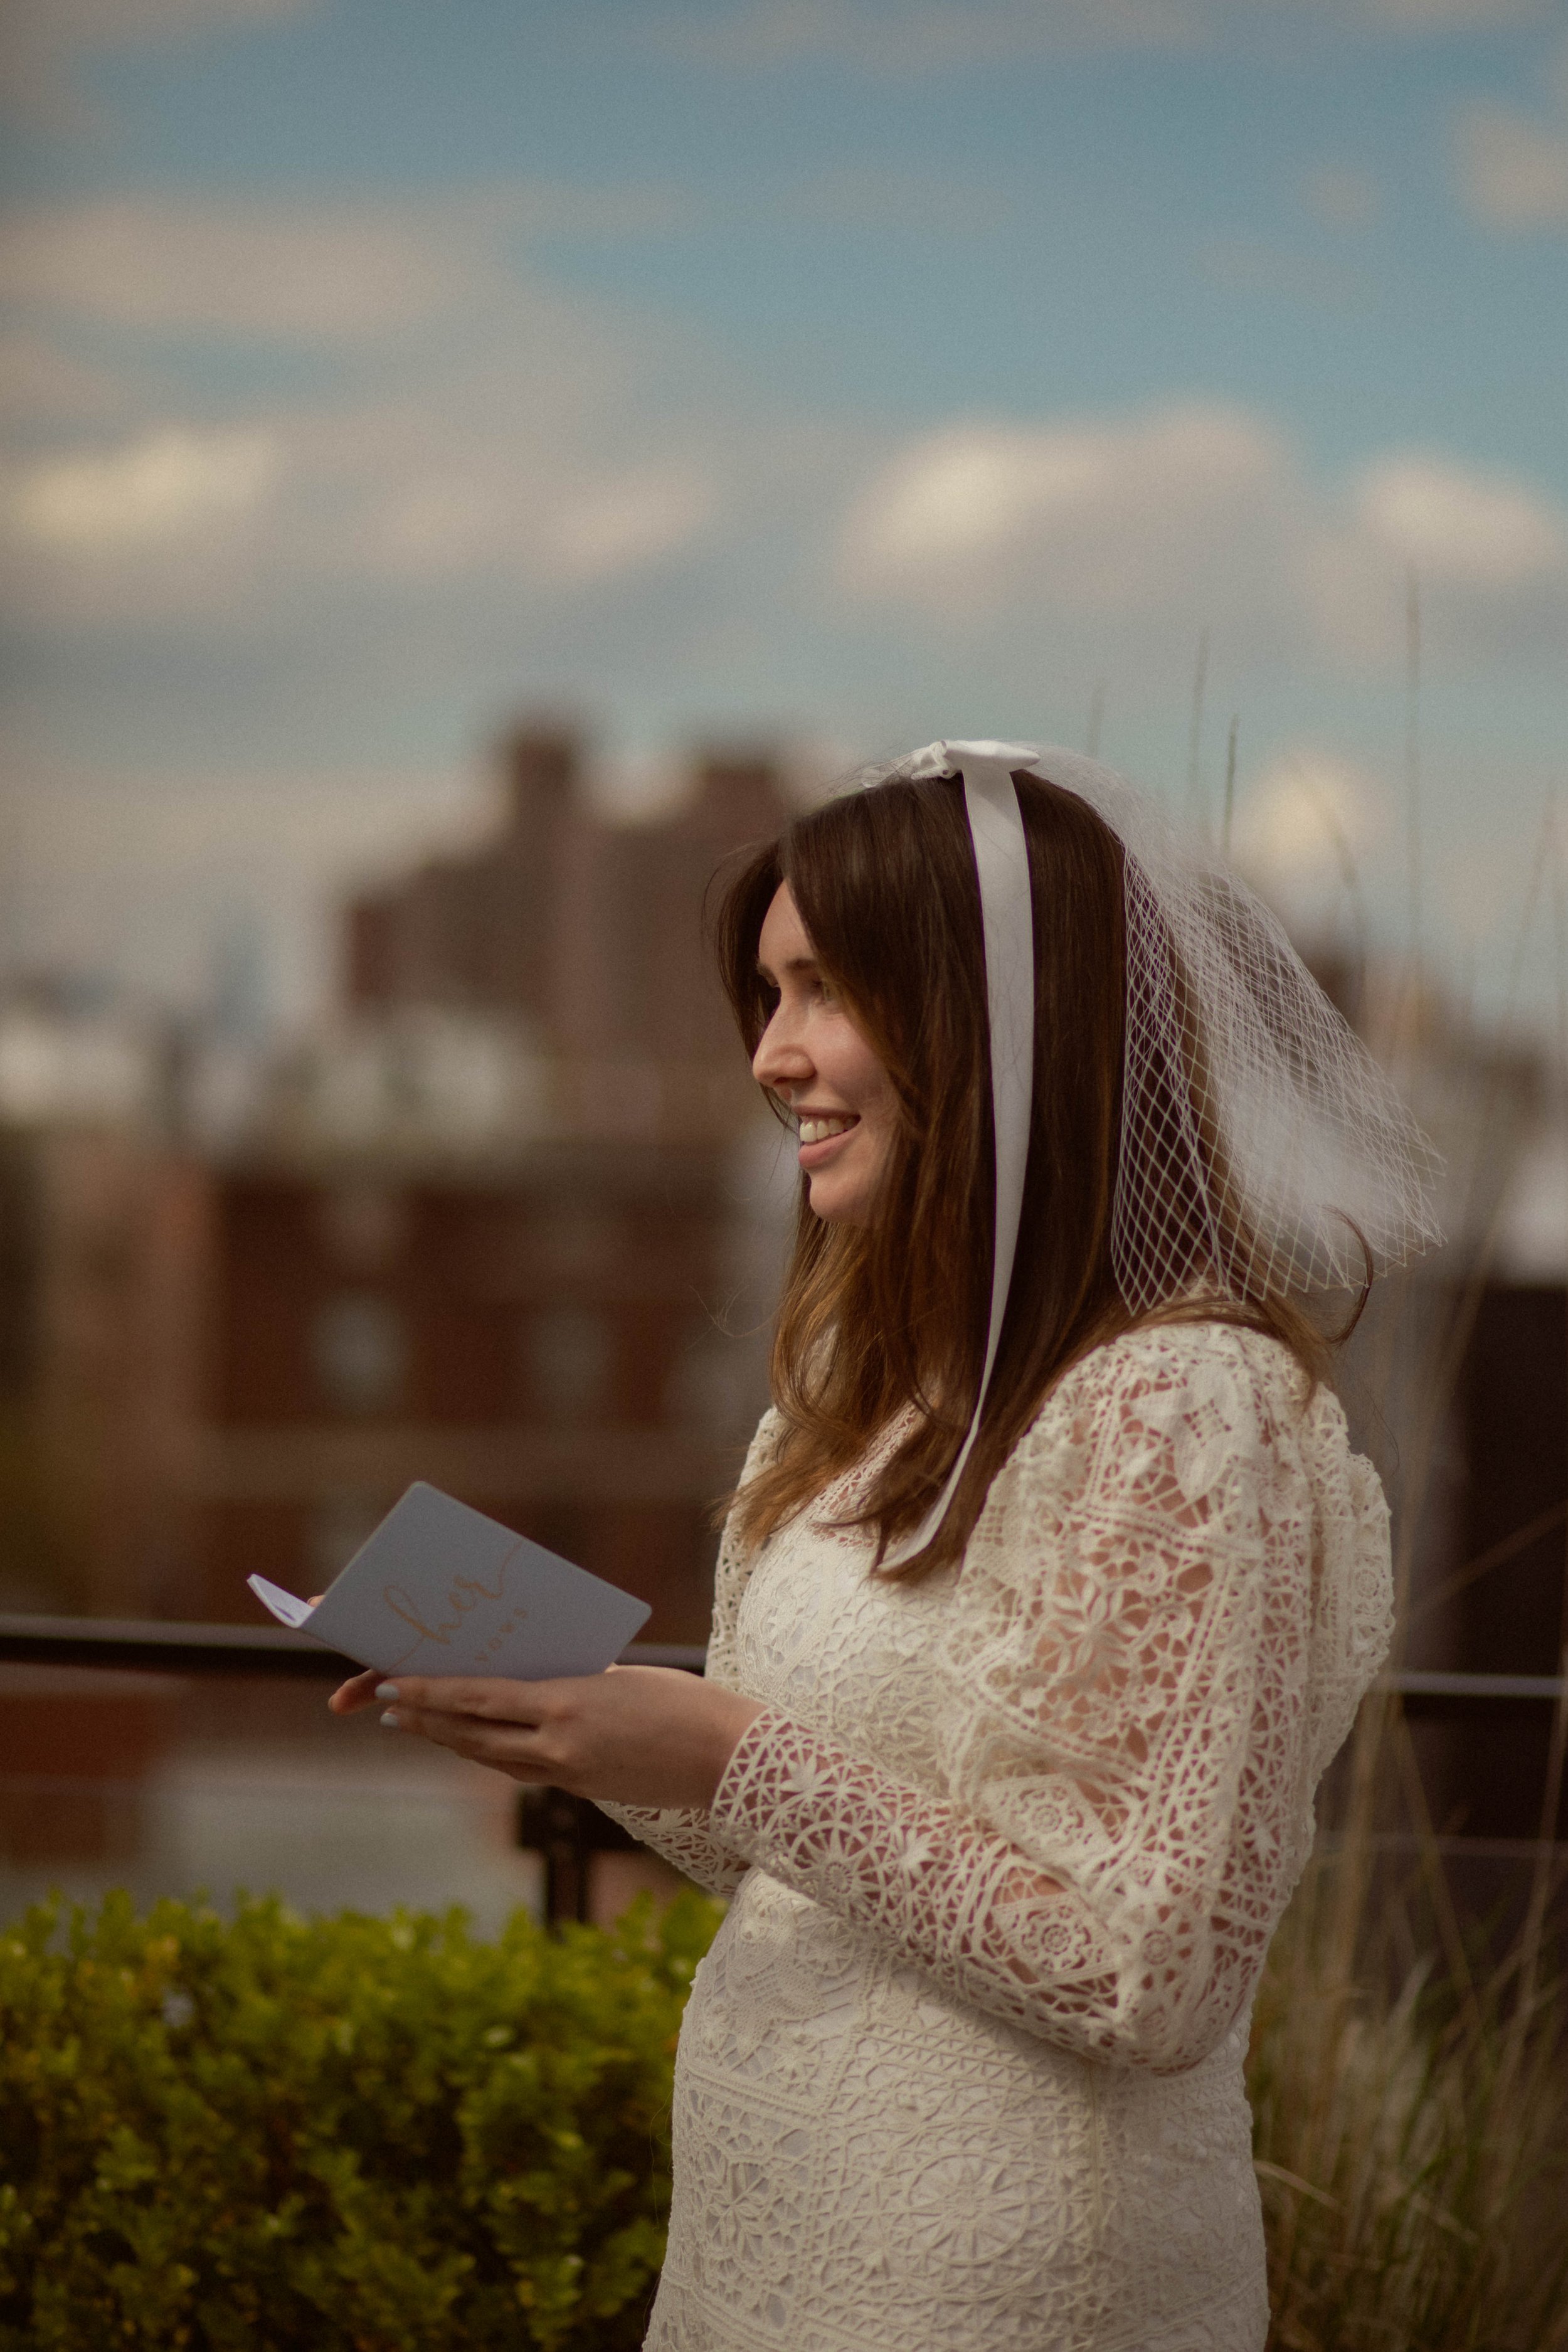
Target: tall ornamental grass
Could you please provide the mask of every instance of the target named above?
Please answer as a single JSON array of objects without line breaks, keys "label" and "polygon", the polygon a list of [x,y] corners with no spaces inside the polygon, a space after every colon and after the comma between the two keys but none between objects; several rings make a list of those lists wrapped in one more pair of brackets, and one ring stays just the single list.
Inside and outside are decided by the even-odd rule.
[{"label": "tall ornamental grass", "polygon": [[[1449,1843],[1437,1836],[1398,1701],[1374,1693],[1362,1707],[1333,1820],[1271,1951],[1257,2004],[1249,2070],[1258,2168],[1268,2231],[1273,2352],[1568,2352],[1568,1985],[1564,1979],[1562,1817],[1568,1707],[1558,1703],[1532,1853],[1495,1917],[1476,1921],[1451,1877]],[[1396,1634],[1392,1663],[1465,1664],[1458,1600],[1548,1532],[1551,1519],[1518,1528],[1477,1558],[1441,1572],[1454,1502],[1443,1471],[1468,1351],[1496,1270],[1511,1181],[1531,1136],[1568,1105],[1568,838],[1554,800],[1525,855],[1502,1007],[1487,1018],[1433,992],[1421,942],[1420,590],[1407,578],[1406,819],[1409,927],[1403,963],[1368,969],[1368,917],[1354,858],[1330,810],[1321,812],[1342,869],[1349,918],[1340,959],[1352,1012],[1445,1153],[1445,1252],[1380,1286],[1348,1355],[1359,1442],[1374,1455],[1394,1507]],[[1531,1047],[1516,1020],[1525,965],[1544,912],[1553,1018]],[[1568,1633],[1568,1559],[1564,1559],[1563,1625]]]},{"label": "tall ornamental grass", "polygon": [[[1324,1842],[1273,1946],[1257,2004],[1249,2068],[1257,2163],[1268,2239],[1272,2352],[1563,2352],[1568,2346],[1568,2053],[1564,1991],[1548,1934],[1556,1850],[1542,1839],[1516,1933],[1462,1927],[1430,1830],[1417,1832],[1414,1884],[1390,1885],[1390,1858],[1369,1831],[1374,1792],[1407,1737],[1396,1709],[1370,1700],[1358,1728],[1350,1820],[1341,1838]],[[1560,1708],[1549,1798],[1551,1821],[1562,1769],[1563,1711]]]}]

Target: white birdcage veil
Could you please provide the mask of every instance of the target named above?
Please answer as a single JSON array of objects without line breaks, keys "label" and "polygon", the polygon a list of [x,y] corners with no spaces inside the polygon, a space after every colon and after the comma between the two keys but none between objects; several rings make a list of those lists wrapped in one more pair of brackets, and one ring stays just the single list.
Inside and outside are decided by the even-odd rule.
[{"label": "white birdcage veil", "polygon": [[941,1498],[897,1556],[919,1550],[936,1530],[972,1447],[995,1356],[1016,1250],[1028,1145],[1034,1060],[1034,945],[1026,849],[1012,772],[1027,771],[1084,800],[1121,843],[1124,866],[1126,1008],[1121,1135],[1112,1215],[1111,1258],[1120,1293],[1133,1314],[1199,1289],[1239,1302],[1354,1287],[1440,1241],[1431,1200],[1437,1160],[1393,1086],[1303,964],[1278,919],[1203,843],[1177,831],[1158,805],[1106,766],[1065,749],[989,741],[941,741],[861,776],[868,787],[900,779],[962,778],[979,877],[989,999],[996,1155],[995,1255],[987,1349],[973,1422]]}]

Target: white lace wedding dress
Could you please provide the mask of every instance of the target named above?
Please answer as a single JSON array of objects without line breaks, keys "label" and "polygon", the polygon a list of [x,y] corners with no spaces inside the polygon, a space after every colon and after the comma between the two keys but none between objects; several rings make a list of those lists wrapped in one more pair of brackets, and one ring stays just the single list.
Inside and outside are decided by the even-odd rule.
[{"label": "white lace wedding dress", "polygon": [[[868,1542],[826,1528],[869,1465],[749,1556],[729,1537],[721,1554],[710,1675],[766,1703],[732,1757],[710,1812],[612,1811],[732,1906],[694,1983],[679,2047],[670,2245],[647,2343],[670,2352],[1260,2352],[1268,2327],[1261,2226],[1242,2074],[1250,2003],[1267,1944],[1309,1853],[1315,1782],[1344,1737],[1391,1631],[1387,1511],[1372,1468],[1349,1452],[1340,1406],[1324,1390],[1303,1410],[1304,1380],[1281,1345],[1205,1325],[1140,1330],[1095,1351],[1063,1380],[997,1477],[962,1566],[910,1586],[870,1577]],[[771,1415],[754,1441],[749,1471],[772,1442]]]}]

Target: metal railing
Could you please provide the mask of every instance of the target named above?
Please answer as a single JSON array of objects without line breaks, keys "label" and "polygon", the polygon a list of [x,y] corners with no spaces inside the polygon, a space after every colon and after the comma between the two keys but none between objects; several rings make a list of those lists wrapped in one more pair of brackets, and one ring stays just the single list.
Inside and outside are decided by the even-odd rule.
[{"label": "metal railing", "polygon": [[[0,1613],[0,1662],[109,1667],[199,1675],[226,1675],[291,1679],[340,1680],[363,1671],[359,1663],[301,1633],[281,1627]],[[624,1654],[626,1663],[672,1666],[700,1673],[706,1658],[703,1646],[634,1643]]]},{"label": "metal railing", "polygon": [[[361,1671],[358,1663],[300,1633],[279,1627],[0,1614],[0,1663],[154,1672],[199,1677],[340,1680]],[[589,1801],[555,1788],[521,1788],[517,1798],[517,1843],[543,1863],[543,1915],[552,1923],[588,1917],[592,1859],[597,1853],[635,1850],[636,1841]],[[1568,1697],[1564,1678],[1407,1671],[1381,1676],[1377,1687],[1398,1696],[1411,1721],[1492,1721],[1525,1711],[1552,1712]],[[701,1646],[633,1643],[623,1654],[625,1662],[703,1672],[706,1653]]]},{"label": "metal railing", "polygon": [[[286,1627],[0,1614],[0,1663],[135,1671],[188,1676],[337,1682],[362,1671],[358,1662]],[[637,1842],[590,1802],[557,1788],[519,1788],[515,1834],[520,1849],[538,1854],[542,1864],[544,1916],[551,1924],[588,1917],[592,1861],[596,1853],[635,1850]],[[626,1663],[703,1672],[704,1646],[633,1643],[623,1654]]]}]

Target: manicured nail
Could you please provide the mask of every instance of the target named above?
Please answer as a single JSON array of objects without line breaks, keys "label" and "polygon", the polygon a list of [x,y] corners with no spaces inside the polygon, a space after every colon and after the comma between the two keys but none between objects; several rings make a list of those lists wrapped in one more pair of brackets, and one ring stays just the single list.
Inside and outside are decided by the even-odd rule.
[{"label": "manicured nail", "polygon": [[377,1700],[395,1702],[400,1696],[398,1687],[395,1682],[382,1682],[374,1687],[374,1696]]},{"label": "manicured nail", "polygon": [[381,1715],[380,1721],[383,1727],[390,1728],[396,1728],[399,1725],[399,1718],[396,1713],[389,1709]]}]

